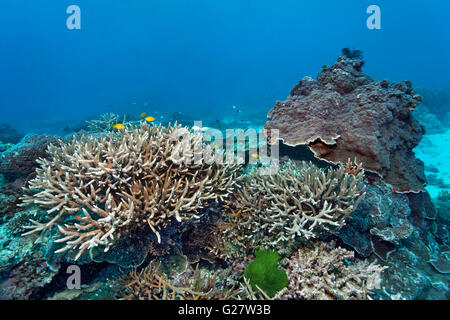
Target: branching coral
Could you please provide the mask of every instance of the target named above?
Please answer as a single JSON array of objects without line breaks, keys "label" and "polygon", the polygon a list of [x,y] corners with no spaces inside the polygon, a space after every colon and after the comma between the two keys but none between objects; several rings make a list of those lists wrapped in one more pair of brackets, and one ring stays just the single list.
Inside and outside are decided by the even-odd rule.
[{"label": "branching coral", "polygon": [[256,169],[249,174],[242,188],[236,192],[233,205],[239,210],[227,218],[225,223],[218,226],[220,230],[219,236],[242,248],[256,247],[260,245],[274,247],[279,247],[280,243],[296,238],[310,239],[323,232],[334,232],[344,225],[345,220],[358,205],[365,195],[365,187],[362,182],[364,174],[363,170],[359,170],[355,175],[345,172],[345,166],[341,165],[336,169],[321,169],[311,163],[303,162],[296,166],[292,161],[287,161],[277,174],[271,175],[262,174],[260,169]]},{"label": "branching coral", "polygon": [[330,245],[320,242],[314,242],[301,246],[297,252],[292,255],[287,268],[288,278],[288,286],[276,295],[275,299],[306,299],[310,300],[314,299],[323,300],[346,299],[370,299],[369,293],[374,289],[379,289],[381,280],[381,273],[386,267],[379,266],[374,262],[370,263],[365,260],[351,263],[350,261],[354,260],[354,253],[340,247],[334,248]]},{"label": "branching coral", "polygon": [[260,288],[256,285],[257,290],[254,290],[248,279],[244,277],[242,284],[241,282],[239,298],[243,300],[272,300],[272,298],[268,295]]},{"label": "branching coral", "polygon": [[[107,113],[100,116],[100,119],[87,121],[86,122],[90,131],[95,132],[113,131],[113,126],[114,125],[121,121],[119,116],[113,113]],[[122,122],[126,122],[126,118],[124,117]]]},{"label": "branching coral", "polygon": [[[221,273],[220,277],[218,271],[212,273],[211,271],[199,269],[199,264],[197,264],[195,268],[190,267],[182,274],[178,277],[180,281],[174,283],[179,287],[189,288],[184,292],[183,298],[187,300],[226,300],[235,299],[240,291],[234,284],[230,284],[227,274]],[[194,292],[198,293],[195,296]]]},{"label": "branching coral", "polygon": [[194,270],[189,269],[189,277],[183,277],[183,282],[175,284],[159,271],[159,265],[152,263],[139,272],[134,267],[129,273],[124,275],[118,279],[117,286],[113,289],[117,292],[115,296],[120,299],[127,300],[228,300],[234,298],[240,289],[228,288],[223,288],[217,281],[217,273],[211,276],[202,274],[198,266]]},{"label": "branching coral", "polygon": [[[117,287],[113,288],[117,292],[115,295],[118,299],[127,300],[175,300],[185,291],[170,284],[164,276],[159,273],[159,265],[151,263],[145,268],[139,271],[135,267],[128,273],[119,278],[117,283]],[[194,291],[193,294],[197,294]]]},{"label": "branching coral", "polygon": [[[63,252],[70,249],[79,250],[76,259],[86,250],[100,245],[104,246],[106,252],[113,245],[114,241],[141,224],[148,224],[160,241],[159,230],[165,227],[172,217],[179,222],[199,218],[198,212],[212,201],[225,199],[233,190],[237,184],[239,167],[233,164],[222,165],[205,161],[202,154],[210,154],[211,148],[203,145],[201,133],[193,133],[179,125],[164,127],[141,123],[139,127],[129,127],[118,133],[112,133],[103,137],[76,137],[70,142],[48,147],[49,159],[40,159],[36,178],[30,181],[27,193],[23,198],[24,205],[36,204],[47,211],[46,222],[34,221],[27,234],[37,232],[41,233],[54,229],[59,230],[59,239],[54,241],[67,244],[56,252]],[[196,158],[197,162],[192,161],[191,156]]]}]

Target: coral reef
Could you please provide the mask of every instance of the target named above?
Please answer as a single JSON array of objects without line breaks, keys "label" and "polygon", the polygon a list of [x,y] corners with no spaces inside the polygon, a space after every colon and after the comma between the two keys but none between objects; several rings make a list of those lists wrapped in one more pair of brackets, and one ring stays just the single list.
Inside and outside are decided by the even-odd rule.
[{"label": "coral reef", "polygon": [[7,175],[11,175],[15,176],[20,175],[26,176],[34,172],[38,166],[37,159],[42,158],[48,158],[47,150],[47,146],[51,144],[57,144],[59,140],[55,136],[41,135],[30,135],[25,137],[17,144],[0,154],[0,173]]},{"label": "coral reef", "polygon": [[186,256],[189,263],[196,263],[203,260],[213,263],[217,258],[217,241],[213,234],[216,229],[216,224],[221,216],[221,207],[214,204],[211,204],[208,208],[204,215],[197,222],[187,225],[181,236],[182,250],[183,254]]},{"label": "coral reef", "polygon": [[19,142],[24,136],[22,133],[20,133],[9,124],[4,123],[0,123],[0,144],[15,144]]},{"label": "coral reef", "polygon": [[371,291],[375,289],[380,289],[381,281],[381,272],[386,268],[379,265],[374,262],[370,263],[367,261],[355,261],[354,253],[345,249],[321,242],[312,242],[307,245],[301,246],[296,253],[293,254],[289,261],[287,269],[288,277],[288,286],[275,296],[276,299],[296,299],[319,300],[338,300],[359,299],[357,300],[369,299]]},{"label": "coral reef", "polygon": [[347,244],[354,248],[361,256],[368,257],[374,252],[383,260],[386,256],[387,252],[393,249],[395,245],[400,245],[400,240],[406,238],[413,232],[413,227],[408,219],[411,212],[407,196],[403,194],[396,194],[392,192],[391,188],[381,181],[377,183],[367,185],[365,198],[352,214],[352,219],[348,220],[345,226],[343,226],[336,234]]},{"label": "coral reef", "polygon": [[153,262],[139,272],[135,267],[128,273],[119,278],[114,289],[116,298],[123,300],[228,300],[234,298],[240,290],[232,288],[224,288],[221,282],[218,281],[217,274],[209,275],[201,272],[197,265],[195,269],[190,268],[176,279],[170,279],[160,271],[160,265]]},{"label": "coral reef", "polygon": [[275,106],[268,114],[268,121],[265,126],[266,129],[278,129],[280,139],[288,146],[307,145],[317,158],[333,162],[344,162],[349,158],[356,159],[364,164],[364,169],[379,174],[399,192],[420,191],[424,189],[425,181],[422,162],[416,159],[412,150],[419,142],[425,130],[410,114],[422,98],[412,90],[411,83],[407,81],[391,84],[386,80],[374,82],[360,70],[364,61],[340,56],[334,65],[324,67],[315,80],[307,76],[291,90],[291,95],[283,102],[277,102]]},{"label": "coral reef", "polygon": [[36,254],[36,252],[30,251],[29,255],[23,258],[22,262],[16,265],[10,270],[8,272],[8,279],[3,281],[0,280],[0,299],[17,300],[30,299],[30,297],[36,289],[41,287],[51,282],[55,272],[49,269],[41,255],[43,254]]},{"label": "coral reef", "polygon": [[[113,133],[103,137],[76,137],[71,141],[58,146],[50,145],[48,149],[49,159],[40,159],[35,178],[30,180],[27,192],[23,197],[24,205],[36,205],[47,211],[44,223],[34,220],[33,225],[26,228],[32,229],[27,234],[38,233],[43,234],[47,231],[58,230],[58,239],[54,242],[66,244],[57,251],[62,252],[70,249],[77,252],[76,259],[86,250],[99,246],[106,252],[119,239],[133,233],[142,226],[150,227],[159,243],[161,239],[159,230],[163,229],[173,220],[180,222],[199,218],[198,211],[212,201],[225,199],[237,185],[239,166],[232,164],[227,165],[211,164],[206,160],[193,163],[193,154],[202,144],[201,134],[192,133],[179,125],[164,127],[142,123],[137,127],[128,127],[117,134]],[[207,146],[205,154],[211,154],[211,148]],[[188,147],[192,151],[179,154]]]},{"label": "coral reef", "polygon": [[[360,255],[371,259],[375,257],[390,268],[383,273],[382,291],[381,295],[386,299],[422,299],[426,297],[436,299],[444,299],[449,284],[444,275],[449,265],[445,253],[448,249],[448,223],[440,219],[434,208],[428,193],[424,192],[419,193],[401,194],[393,193],[388,185],[381,181],[377,181],[367,186],[366,197],[352,214],[346,224],[337,232],[337,236],[347,245],[351,247]],[[433,268],[441,271],[436,272]]]},{"label": "coral reef", "polygon": [[34,290],[50,282],[56,271],[49,270],[44,257],[48,247],[48,237],[39,243],[34,243],[38,236],[26,237],[21,237],[22,227],[37,212],[33,209],[17,213],[6,223],[0,226],[0,299],[28,299]]},{"label": "coral reef", "polygon": [[314,238],[323,233],[329,234],[337,230],[344,225],[346,219],[358,205],[365,195],[365,188],[362,182],[364,172],[360,171],[356,176],[345,172],[345,166],[341,164],[337,169],[330,168],[325,170],[317,167],[311,163],[301,162],[297,165],[288,160],[280,169],[278,173],[273,175],[264,174],[264,168],[256,168],[248,175],[242,188],[236,191],[232,203],[236,209],[235,213],[226,218],[222,224],[218,223],[219,232],[217,236],[237,246],[242,250],[262,246],[283,247],[283,243],[291,241],[296,238],[305,239]]},{"label": "coral reef", "polygon": [[[448,148],[443,148],[450,138],[450,131],[444,129],[448,109],[445,91],[424,90],[424,106],[408,81],[391,84],[386,80],[376,82],[363,72],[362,51],[345,48],[335,65],[323,67],[316,80],[306,77],[292,89],[286,101],[277,103],[269,113],[265,129],[277,129],[281,140],[279,165],[267,165],[260,157],[268,142],[275,143],[274,136],[260,135],[258,139],[248,139],[236,134],[231,151],[209,140],[208,130],[216,127],[223,133],[227,128],[260,129],[260,116],[234,106],[233,116],[226,109],[222,119],[212,117],[191,128],[193,117],[176,111],[167,117],[143,119],[147,114],[120,116],[110,113],[82,124],[68,123],[65,131],[74,134],[64,137],[31,135],[24,137],[8,125],[0,125],[0,299],[113,299],[128,300],[311,299],[450,299],[449,222],[450,213]],[[215,162],[217,156],[242,150],[246,151],[244,164]],[[80,269],[80,289],[68,289],[68,266]],[[425,191],[425,173],[429,181]],[[253,156],[257,163],[248,163]],[[158,120],[167,124],[155,125]]]},{"label": "coral reef", "polygon": [[165,276],[159,273],[159,265],[150,264],[139,272],[136,268],[132,269],[128,274],[125,274],[117,280],[117,288],[112,288],[117,291],[116,295],[118,299],[127,300],[172,300],[179,299],[186,290],[195,295],[200,293],[191,291],[187,288],[184,290],[177,288],[169,283]]},{"label": "coral reef", "polygon": [[436,208],[438,212],[438,217],[446,222],[447,224],[450,223],[450,193],[447,191],[441,191],[438,196],[436,200]]},{"label": "coral reef", "polygon": [[9,181],[3,174],[0,174],[0,222],[6,222],[16,212],[18,204],[20,203],[20,197],[22,193],[21,187],[24,185],[25,181],[23,178],[17,178],[13,181]]},{"label": "coral reef", "polygon": [[5,151],[14,145],[15,144],[8,143],[4,143],[0,142],[0,152],[4,152]]}]

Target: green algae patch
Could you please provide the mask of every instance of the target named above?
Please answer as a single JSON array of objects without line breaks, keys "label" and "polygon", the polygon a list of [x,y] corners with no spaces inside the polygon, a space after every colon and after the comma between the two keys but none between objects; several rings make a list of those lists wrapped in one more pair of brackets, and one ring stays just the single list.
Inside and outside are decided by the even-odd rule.
[{"label": "green algae patch", "polygon": [[288,285],[288,279],[285,270],[278,268],[278,263],[280,259],[280,255],[275,251],[260,249],[256,253],[256,258],[247,267],[245,271],[244,276],[249,280],[251,285],[254,290],[257,290],[257,286],[265,292],[269,297],[274,297],[276,293],[280,291]]}]

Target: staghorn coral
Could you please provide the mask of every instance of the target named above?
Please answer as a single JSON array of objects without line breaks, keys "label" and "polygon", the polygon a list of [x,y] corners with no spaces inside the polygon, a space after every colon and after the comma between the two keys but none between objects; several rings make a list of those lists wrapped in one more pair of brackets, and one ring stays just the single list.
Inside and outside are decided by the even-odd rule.
[{"label": "staghorn coral", "polygon": [[169,283],[165,276],[159,273],[159,269],[160,265],[150,263],[147,267],[139,271],[135,268],[131,269],[128,273],[123,275],[117,280],[116,287],[113,287],[114,295],[117,299],[124,300],[176,300],[184,290],[177,288]]},{"label": "staghorn coral", "polygon": [[266,293],[257,285],[256,286],[256,290],[253,289],[248,279],[244,277],[244,279],[240,286],[239,299],[242,300],[274,300]]},{"label": "staghorn coral", "polygon": [[370,263],[366,260],[362,261],[354,261],[354,253],[345,249],[321,242],[313,242],[302,246],[291,257],[287,267],[288,279],[288,286],[276,295],[274,299],[302,299],[315,300],[356,299],[370,299],[371,290],[380,288],[381,277],[381,273],[386,267],[379,266],[374,262]]},{"label": "staghorn coral", "polygon": [[237,298],[240,288],[236,287],[234,282],[230,280],[230,274],[217,271],[213,273],[213,272],[206,269],[199,269],[199,264],[196,264],[195,269],[190,267],[182,274],[176,277],[177,278],[173,283],[180,287],[189,288],[184,292],[183,297],[186,300],[228,300]]},{"label": "staghorn coral", "polygon": [[[37,232],[41,234],[54,229],[58,230],[58,239],[54,242],[65,243],[64,247],[55,252],[63,252],[70,249],[78,252],[74,259],[78,259],[85,250],[99,246],[106,252],[121,236],[133,233],[135,228],[147,223],[161,243],[159,231],[174,219],[180,222],[199,218],[198,211],[212,201],[225,199],[237,185],[239,166],[233,164],[223,165],[209,162],[202,158],[202,136],[178,125],[163,127],[142,123],[137,127],[129,127],[118,133],[112,133],[103,137],[75,137],[71,142],[63,143],[59,146],[50,145],[48,149],[49,159],[38,159],[40,166],[36,171],[36,178],[30,181],[26,194],[22,197],[23,205],[37,205],[47,211],[46,222],[40,222],[33,220],[28,234]],[[211,148],[206,145],[204,154],[210,155]],[[197,157],[198,162],[191,161],[193,156]]]},{"label": "staghorn coral", "polygon": [[[282,243],[290,241],[295,238],[305,239],[314,238],[324,232],[334,232],[344,225],[345,220],[365,196],[365,187],[362,183],[364,173],[362,169],[355,175],[346,173],[343,164],[337,168],[321,169],[311,163],[303,162],[296,166],[292,161],[287,161],[275,175],[266,175],[261,173],[263,169],[255,169],[248,175],[242,188],[236,192],[233,204],[238,209],[235,213],[224,218],[223,224],[216,224],[219,230],[217,240],[223,239],[240,248],[254,248],[260,246],[266,246],[279,248]],[[217,248],[226,248],[227,244],[223,244]]]},{"label": "staghorn coral", "polygon": [[229,288],[225,288],[218,282],[217,273],[212,275],[202,273],[197,265],[195,269],[189,269],[178,277],[178,281],[170,280],[159,270],[160,266],[153,262],[139,272],[135,267],[127,274],[125,274],[119,278],[114,289],[116,298],[123,300],[228,300],[234,298],[238,293],[240,289]]},{"label": "staghorn coral", "polygon": [[[107,114],[102,114],[99,119],[94,120],[86,121],[89,131],[96,132],[114,131],[113,130],[113,125],[114,125],[120,122],[120,117],[117,115],[113,113],[105,113]],[[124,123],[126,121],[126,117],[124,117],[122,122]]]}]

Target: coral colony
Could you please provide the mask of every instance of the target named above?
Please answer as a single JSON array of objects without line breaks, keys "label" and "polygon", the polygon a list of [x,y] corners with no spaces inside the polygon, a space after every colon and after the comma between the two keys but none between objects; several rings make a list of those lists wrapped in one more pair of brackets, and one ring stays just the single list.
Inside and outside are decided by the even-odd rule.
[{"label": "coral colony", "polygon": [[[77,127],[66,127],[72,134],[65,137],[43,135],[23,136],[8,127],[0,127],[1,135],[0,191],[2,212],[0,230],[0,298],[6,299],[244,300],[267,299],[447,299],[449,199],[448,193],[441,192],[434,205],[427,191],[424,165],[413,153],[425,132],[412,112],[423,99],[413,90],[411,82],[390,83],[386,80],[376,81],[363,73],[362,51],[345,48],[334,65],[323,67],[316,79],[305,77],[292,89],[288,98],[274,105],[259,139],[236,138],[240,145],[235,147],[235,136],[223,143],[224,122],[216,121],[220,126],[214,139],[200,125],[191,126],[177,113],[178,122],[160,122],[145,113],[132,119],[110,113]],[[68,269],[90,275],[69,287]],[[439,131],[436,119],[428,117],[427,125]],[[425,120],[428,111],[425,107],[417,115]]]}]

